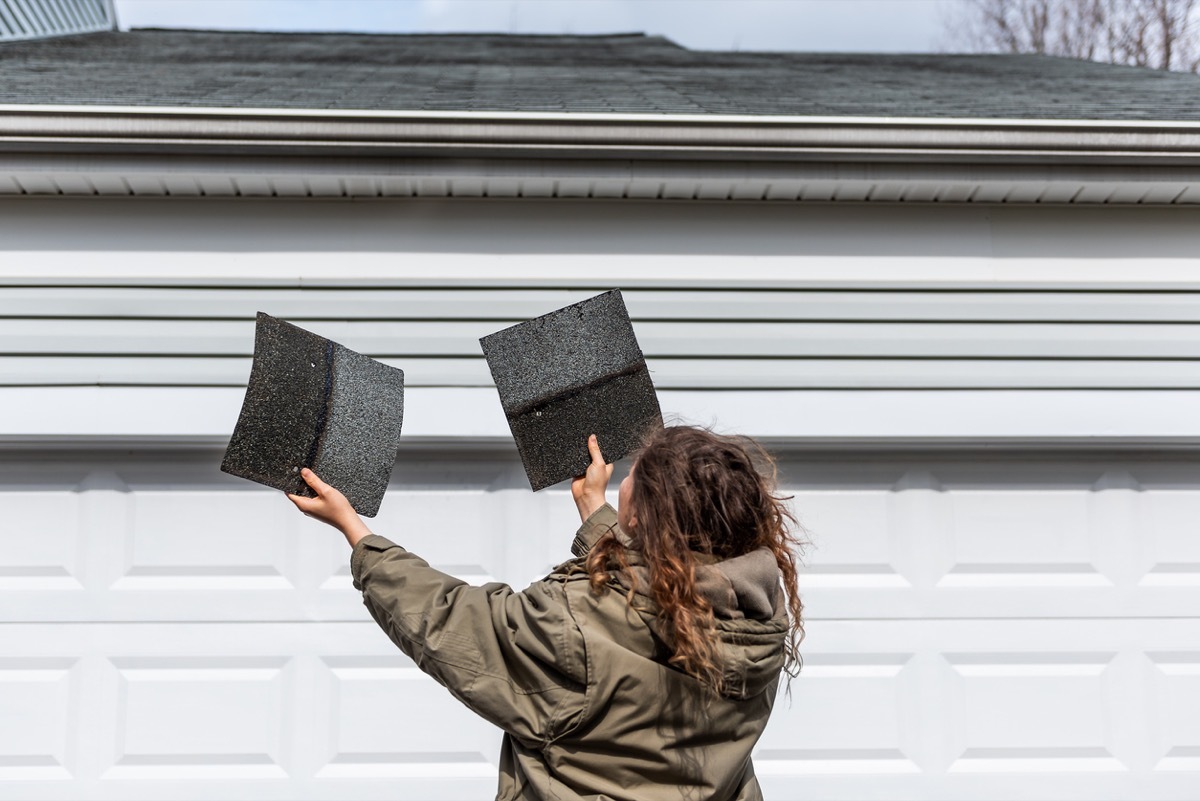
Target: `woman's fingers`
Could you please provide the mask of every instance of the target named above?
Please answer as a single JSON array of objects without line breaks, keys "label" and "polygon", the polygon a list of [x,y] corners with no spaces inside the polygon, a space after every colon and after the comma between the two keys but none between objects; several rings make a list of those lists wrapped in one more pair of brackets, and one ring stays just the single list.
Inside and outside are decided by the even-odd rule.
[{"label": "woman's fingers", "polygon": [[588,449],[593,464],[604,464],[604,460],[596,435],[593,434],[589,436],[588,443]]},{"label": "woman's fingers", "polygon": [[605,463],[596,435],[592,434],[587,438],[587,445],[590,461],[584,474],[575,478],[571,484],[572,495],[577,505],[582,520],[586,520],[596,509],[604,505],[606,488],[614,466]]},{"label": "woman's fingers", "polygon": [[327,512],[332,509],[332,504],[336,502],[337,491],[318,477],[312,470],[305,468],[301,472],[301,476],[311,489],[316,493],[316,497],[309,497],[289,493],[287,496],[299,510],[308,516],[316,516],[323,512]]},{"label": "woman's fingers", "polygon": [[309,498],[288,493],[287,497],[303,513],[308,514],[313,510],[314,505],[318,503],[317,499]]},{"label": "woman's fingers", "polygon": [[592,460],[591,465],[594,467],[604,467],[610,476],[614,465],[606,462],[600,448],[596,435],[592,434],[588,440],[588,449]]},{"label": "woman's fingers", "polygon": [[613,471],[613,465],[606,463],[599,447],[597,437],[593,433],[588,440],[588,448],[592,459],[585,476],[588,484],[603,491]]},{"label": "woman's fingers", "polygon": [[320,496],[325,494],[331,487],[323,481],[310,468],[303,468],[301,471],[301,476],[309,486]]},{"label": "woman's fingers", "polygon": [[316,492],[316,497],[312,498],[290,493],[286,495],[300,512],[309,517],[330,525],[342,531],[351,546],[356,545],[358,541],[371,533],[343,494],[334,487],[325,483],[312,471],[306,468],[300,472],[304,480]]},{"label": "woman's fingers", "polygon": [[592,467],[603,470],[605,483],[611,477],[613,470],[613,465],[606,462],[599,447],[597,439],[595,435],[591,435],[588,442],[589,449],[592,459]]},{"label": "woman's fingers", "polygon": [[301,472],[302,477],[308,485],[318,496],[314,498],[288,493],[287,496],[298,509],[307,516],[311,516],[328,504],[325,495],[331,488],[312,471],[305,467]]}]

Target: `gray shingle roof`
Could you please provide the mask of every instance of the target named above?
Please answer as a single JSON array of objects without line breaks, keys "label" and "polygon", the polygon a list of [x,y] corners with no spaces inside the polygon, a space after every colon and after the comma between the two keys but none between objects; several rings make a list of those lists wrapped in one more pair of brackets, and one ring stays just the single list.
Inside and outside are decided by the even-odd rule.
[{"label": "gray shingle roof", "polygon": [[0,103],[268,108],[700,114],[1134,120],[1200,120],[1200,76],[1114,66],[1040,56],[753,53],[690,51],[662,38],[639,35],[577,36],[301,34],[144,30],[0,44]]}]

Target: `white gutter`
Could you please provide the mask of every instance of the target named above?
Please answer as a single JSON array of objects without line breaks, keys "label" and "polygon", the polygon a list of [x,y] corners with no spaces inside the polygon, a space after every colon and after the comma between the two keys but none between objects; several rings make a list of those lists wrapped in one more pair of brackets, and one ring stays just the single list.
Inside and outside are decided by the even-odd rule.
[{"label": "white gutter", "polygon": [[220,107],[78,104],[74,105],[36,104],[0,104],[0,113],[40,111],[55,114],[87,113],[142,115],[152,116],[163,115],[191,116],[196,114],[233,117],[296,117],[456,120],[466,117],[483,120],[559,121],[654,123],[668,120],[685,122],[760,123],[791,125],[808,122],[831,123],[849,122],[858,125],[888,125],[949,124],[960,126],[1018,125],[1024,127],[1055,127],[1066,124],[1083,128],[1174,128],[1182,130],[1200,130],[1200,121],[1165,120],[1161,121],[1138,120],[1051,119],[943,117],[904,117],[764,115],[679,114],[572,112],[406,110],[251,107]]},{"label": "white gutter", "polygon": [[662,158],[759,160],[1134,164],[1200,164],[1200,122],[1177,121],[828,117],[399,111],[100,106],[44,106],[0,104],[0,151],[29,153],[136,152],[140,154],[339,155],[522,158]]}]

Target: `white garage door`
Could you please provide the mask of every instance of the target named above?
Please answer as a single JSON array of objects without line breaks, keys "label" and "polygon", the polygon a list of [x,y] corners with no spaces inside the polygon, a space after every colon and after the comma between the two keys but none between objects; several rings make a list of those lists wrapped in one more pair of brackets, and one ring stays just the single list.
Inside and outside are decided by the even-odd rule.
[{"label": "white garage door", "polygon": [[[1200,466],[1169,454],[793,454],[784,459],[783,474],[814,542],[803,579],[808,614],[806,667],[761,740],[756,763],[771,799],[1200,799]],[[0,469],[0,797],[16,799],[488,799],[494,792],[499,737],[425,677],[370,622],[348,580],[347,549],[338,534],[299,516],[281,496],[219,474],[214,451],[74,452],[5,453]],[[520,586],[566,555],[576,516],[563,490],[531,494],[510,453],[457,451],[441,457],[408,449],[375,527],[446,570],[474,581],[498,578]]]}]

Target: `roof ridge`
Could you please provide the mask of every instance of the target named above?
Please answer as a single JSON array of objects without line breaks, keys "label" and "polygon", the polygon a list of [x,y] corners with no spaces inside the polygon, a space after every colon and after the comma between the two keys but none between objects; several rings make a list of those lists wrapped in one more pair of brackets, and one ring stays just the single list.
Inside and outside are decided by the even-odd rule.
[{"label": "roof ridge", "polygon": [[635,38],[668,43],[676,47],[683,47],[664,36],[637,31],[588,34],[515,33],[500,31],[485,32],[479,31],[446,31],[394,32],[339,30],[277,30],[198,28],[167,28],[151,27],[133,27],[123,31],[105,31],[101,33],[208,33],[225,35],[320,36],[355,36],[387,38],[489,38],[524,39],[626,39]]}]

